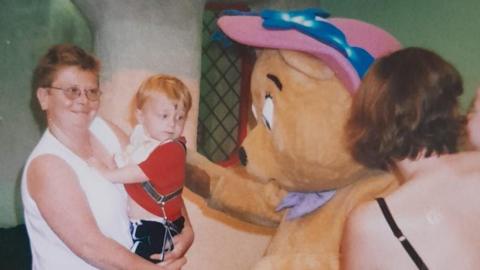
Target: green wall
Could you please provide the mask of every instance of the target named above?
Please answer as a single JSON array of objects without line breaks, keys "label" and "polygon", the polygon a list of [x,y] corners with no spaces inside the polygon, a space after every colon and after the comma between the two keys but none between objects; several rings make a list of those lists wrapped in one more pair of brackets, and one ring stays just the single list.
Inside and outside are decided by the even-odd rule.
[{"label": "green wall", "polygon": [[19,185],[22,167],[28,155],[39,138],[41,134],[30,107],[31,96],[30,81],[32,71],[39,57],[53,44],[65,42],[74,43],[90,51],[93,47],[92,36],[86,22],[73,4],[68,0],[0,0],[0,199],[0,227],[8,227],[23,222]]},{"label": "green wall", "polygon": [[404,46],[417,46],[432,49],[456,66],[463,76],[465,92],[461,99],[462,107],[466,109],[475,91],[476,87],[480,85],[480,18],[479,14],[480,8],[480,0],[460,0],[456,1],[444,0],[321,0],[322,7],[336,17],[347,17],[360,19],[379,26],[396,36]]}]

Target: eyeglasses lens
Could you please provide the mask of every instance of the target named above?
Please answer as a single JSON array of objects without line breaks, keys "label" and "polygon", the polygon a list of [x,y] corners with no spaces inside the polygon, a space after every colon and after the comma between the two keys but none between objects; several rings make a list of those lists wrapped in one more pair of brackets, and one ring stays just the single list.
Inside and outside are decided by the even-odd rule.
[{"label": "eyeglasses lens", "polygon": [[[65,88],[67,89],[50,86],[50,88],[58,90],[62,90],[66,97],[71,100],[74,100],[82,95],[82,90],[76,87]],[[91,101],[98,101],[101,95],[102,94],[100,90],[96,88],[92,89],[85,89],[84,91],[87,98]]]}]

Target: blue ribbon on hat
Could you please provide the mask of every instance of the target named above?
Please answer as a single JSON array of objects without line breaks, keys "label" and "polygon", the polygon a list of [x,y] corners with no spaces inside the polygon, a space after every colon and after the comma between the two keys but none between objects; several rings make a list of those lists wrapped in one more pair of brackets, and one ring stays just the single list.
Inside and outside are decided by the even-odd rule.
[{"label": "blue ribbon on hat", "polygon": [[[362,78],[370,66],[374,61],[374,57],[362,48],[349,45],[343,32],[338,28],[327,20],[330,14],[320,9],[314,8],[286,12],[266,9],[261,12],[247,12],[235,10],[226,10],[221,13],[221,16],[225,15],[234,16],[259,16],[263,18],[263,27],[267,29],[276,30],[284,30],[293,29],[317,40],[341,53],[351,64],[358,74],[359,78]],[[224,38],[216,34],[215,39],[225,42]]]},{"label": "blue ribbon on hat", "polygon": [[314,8],[297,11],[284,12],[272,10],[264,10],[259,15],[264,19],[263,26],[267,29],[279,30],[294,29],[327,45],[333,48],[339,52],[349,61],[361,79],[375,59],[375,58],[362,48],[349,45],[343,32],[327,20],[330,14],[320,9],[312,9]]}]

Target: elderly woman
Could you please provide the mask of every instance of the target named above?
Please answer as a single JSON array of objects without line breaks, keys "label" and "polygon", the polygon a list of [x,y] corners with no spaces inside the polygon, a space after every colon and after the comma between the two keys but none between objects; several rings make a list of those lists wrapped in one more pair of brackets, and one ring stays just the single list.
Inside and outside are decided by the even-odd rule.
[{"label": "elderly woman", "polygon": [[371,67],[353,101],[349,122],[347,126],[349,147],[356,160],[368,167],[387,170],[397,174],[402,182],[401,186],[391,194],[360,206],[350,216],[345,229],[345,236],[342,246],[342,269],[480,269],[480,258],[477,253],[480,248],[480,236],[477,232],[480,225],[480,197],[477,193],[480,189],[480,152],[457,153],[457,143],[463,133],[465,118],[459,114],[458,99],[463,90],[461,77],[455,68],[433,52],[418,48],[406,48],[380,59]]},{"label": "elderly woman", "polygon": [[21,190],[24,207],[25,221],[30,239],[33,262],[33,269],[179,269],[186,261],[183,255],[193,241],[193,233],[189,225],[177,239],[176,254],[172,254],[163,265],[155,265],[129,251],[132,243],[129,231],[129,223],[126,206],[126,194],[122,186],[118,186],[106,180],[94,169],[88,166],[87,160],[95,159],[108,167],[114,167],[113,153],[120,151],[127,141],[125,135],[117,128],[96,116],[101,92],[98,88],[99,63],[95,58],[76,46],[70,45],[58,45],[51,48],[40,60],[34,72],[32,85],[41,108],[46,114],[47,129],[28,159],[23,173]]}]

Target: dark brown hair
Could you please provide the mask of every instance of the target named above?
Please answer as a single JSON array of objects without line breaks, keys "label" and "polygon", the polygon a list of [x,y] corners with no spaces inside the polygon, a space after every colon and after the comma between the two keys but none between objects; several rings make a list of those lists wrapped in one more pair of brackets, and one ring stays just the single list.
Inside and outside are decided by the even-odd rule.
[{"label": "dark brown hair", "polygon": [[48,50],[40,59],[35,69],[34,69],[31,83],[32,91],[31,107],[40,129],[44,128],[46,124],[36,97],[37,88],[51,86],[58,71],[65,67],[75,66],[87,71],[90,71],[96,75],[98,79],[100,68],[100,63],[96,58],[85,51],[81,48],[71,44],[61,44],[50,47]]},{"label": "dark brown hair", "polygon": [[353,99],[349,120],[346,125],[347,145],[355,160],[368,167],[372,168],[389,169],[395,162],[406,158],[415,159],[424,149],[426,158],[433,153],[439,154],[456,152],[459,138],[462,133],[466,118],[459,113],[458,98],[463,93],[463,88],[461,76],[455,68],[432,51],[420,48],[406,48],[379,59],[375,62],[366,75]]},{"label": "dark brown hair", "polygon": [[50,47],[46,54],[41,57],[33,73],[32,84],[33,91],[40,87],[50,86],[53,81],[58,70],[63,67],[76,66],[84,70],[87,70],[92,72],[98,76],[100,65],[98,60],[93,56],[84,51],[83,49],[71,44],[61,44]]}]

